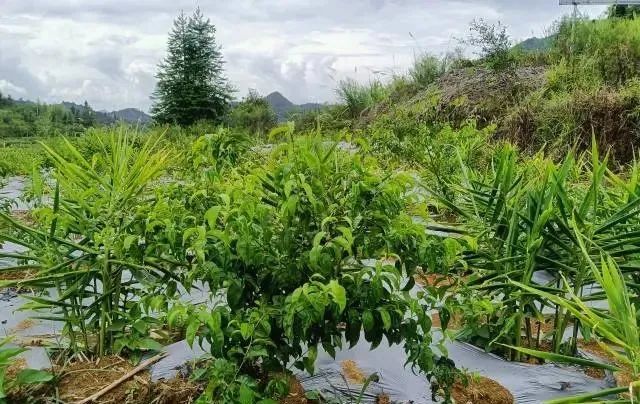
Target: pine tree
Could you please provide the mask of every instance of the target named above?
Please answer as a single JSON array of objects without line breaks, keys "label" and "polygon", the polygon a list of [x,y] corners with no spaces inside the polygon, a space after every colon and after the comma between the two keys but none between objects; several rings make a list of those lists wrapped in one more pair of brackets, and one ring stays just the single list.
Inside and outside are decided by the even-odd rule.
[{"label": "pine tree", "polygon": [[83,105],[81,117],[82,124],[86,127],[94,126],[96,122],[96,120],[95,113],[86,100],[85,100]]},{"label": "pine tree", "polygon": [[189,19],[182,13],[176,18],[168,42],[167,56],[159,66],[157,75],[158,83],[152,98],[154,102],[151,113],[158,123],[173,123],[187,126],[199,120],[219,121],[225,112],[231,99],[231,89],[224,75],[224,62],[218,45],[215,40],[215,28],[198,8]]}]

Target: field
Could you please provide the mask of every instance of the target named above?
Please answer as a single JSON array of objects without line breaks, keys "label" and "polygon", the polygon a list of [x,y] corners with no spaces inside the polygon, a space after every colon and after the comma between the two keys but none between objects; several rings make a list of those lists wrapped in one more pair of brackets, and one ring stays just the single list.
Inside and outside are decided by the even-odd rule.
[{"label": "field", "polygon": [[91,128],[65,136],[6,138],[0,146],[0,168],[5,182],[0,214],[0,297],[3,340],[0,344],[0,402],[255,403],[470,402],[475,403],[546,402],[635,402],[640,396],[640,338],[636,306],[640,289],[640,167],[635,158],[638,142],[640,20],[605,19],[596,21],[569,20],[559,25],[552,48],[531,54],[516,48],[498,49],[480,59],[420,57],[410,72],[386,82],[340,83],[341,104],[302,113],[281,124],[236,110],[234,119],[214,125]]}]

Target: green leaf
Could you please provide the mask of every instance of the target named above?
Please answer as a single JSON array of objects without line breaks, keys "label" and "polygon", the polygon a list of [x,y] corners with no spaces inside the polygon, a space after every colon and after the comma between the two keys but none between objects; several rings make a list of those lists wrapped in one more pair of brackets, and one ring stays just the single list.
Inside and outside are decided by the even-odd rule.
[{"label": "green leaf", "polygon": [[150,338],[142,338],[138,343],[138,347],[142,349],[150,350],[155,351],[160,351],[164,348],[163,347],[160,343]]},{"label": "green leaf", "polygon": [[32,384],[45,383],[50,381],[53,379],[53,375],[50,373],[42,370],[30,369],[24,369],[17,374],[17,380],[19,384]]},{"label": "green leaf", "polygon": [[563,355],[550,352],[541,351],[520,347],[516,347],[508,345],[500,344],[508,348],[513,349],[531,356],[558,363],[564,363],[576,365],[585,366],[616,371],[621,370],[617,366],[581,358]]},{"label": "green leaf", "polygon": [[365,331],[372,331],[375,326],[375,322],[374,317],[371,311],[367,310],[363,313],[362,321],[363,325]]},{"label": "green leaf", "polygon": [[205,214],[204,217],[208,224],[210,229],[215,229],[217,224],[217,219],[221,210],[221,206],[214,206],[210,208],[209,208]]},{"label": "green leaf", "polygon": [[240,404],[253,404],[255,395],[254,391],[245,384],[240,385],[239,394],[239,400]]},{"label": "green leaf", "polygon": [[185,336],[186,340],[190,347],[193,347],[193,343],[198,330],[200,326],[200,322],[197,317],[193,317],[189,322],[187,327],[186,330]]},{"label": "green leaf", "polygon": [[233,309],[241,307],[242,300],[243,288],[240,282],[236,281],[232,281],[228,288],[227,293],[227,300],[229,307]]},{"label": "green leaf", "polygon": [[253,328],[251,324],[247,323],[241,323],[240,326],[240,333],[244,340],[248,340],[251,336],[253,332]]},{"label": "green leaf", "polygon": [[335,303],[338,304],[340,312],[341,314],[345,310],[347,301],[346,300],[346,291],[343,286],[340,285],[335,279],[329,282],[328,286],[330,293],[334,299]]},{"label": "green leaf", "polygon": [[383,308],[379,308],[378,311],[380,314],[382,321],[384,330],[389,330],[391,327],[391,317],[388,311]]}]

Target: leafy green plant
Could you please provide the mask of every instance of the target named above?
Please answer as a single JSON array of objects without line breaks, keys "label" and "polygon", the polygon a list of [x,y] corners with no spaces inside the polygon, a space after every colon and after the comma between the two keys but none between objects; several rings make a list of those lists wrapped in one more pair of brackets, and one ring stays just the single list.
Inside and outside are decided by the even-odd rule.
[{"label": "leafy green plant", "polygon": [[229,121],[231,126],[247,130],[252,134],[261,137],[268,133],[277,123],[277,116],[270,103],[256,92],[252,90],[242,101],[233,107],[229,113]]},{"label": "leafy green plant", "polygon": [[44,371],[32,369],[23,369],[18,372],[15,377],[8,380],[6,379],[8,367],[12,364],[18,355],[28,350],[20,347],[7,347],[11,340],[10,338],[5,338],[0,341],[0,403],[7,403],[7,395],[11,390],[24,385],[29,385],[49,382],[53,379],[53,375]]},{"label": "leafy green plant", "polygon": [[202,171],[205,177],[214,177],[220,174],[224,170],[235,166],[249,149],[252,143],[247,134],[241,131],[218,127],[215,132],[206,134],[199,137],[193,144],[190,158],[196,171]]},{"label": "leafy green plant", "polygon": [[[100,356],[119,350],[131,344],[119,344],[118,340],[138,330],[145,330],[143,323],[154,320],[145,317],[139,308],[138,297],[150,294],[175,292],[175,286],[179,273],[174,262],[162,257],[162,248],[146,241],[153,241],[153,233],[147,230],[144,217],[137,215],[137,206],[144,196],[148,186],[161,175],[170,157],[168,151],[157,148],[158,140],[150,139],[140,148],[135,148],[124,132],[120,131],[102,145],[102,152],[89,160],[82,156],[74,146],[67,142],[65,151],[72,157],[66,158],[47,146],[43,145],[55,166],[56,189],[52,205],[39,209],[42,227],[29,228],[5,213],[0,216],[10,229],[1,235],[2,240],[12,241],[25,247],[26,251],[20,254],[2,254],[23,262],[14,267],[5,268],[1,271],[13,271],[28,268],[38,271],[30,278],[3,282],[3,285],[23,285],[42,290],[55,290],[55,295],[31,296],[29,308],[53,310],[53,314],[44,314],[40,317],[64,322],[64,334],[70,337],[71,349],[92,352]],[[159,348],[158,344],[148,338],[140,338],[135,348]]]},{"label": "leafy green plant", "polygon": [[598,310],[591,307],[573,289],[567,281],[563,279],[566,297],[554,294],[516,282],[514,284],[529,293],[550,301],[568,311],[580,321],[583,327],[587,327],[602,340],[597,340],[599,346],[613,358],[615,364],[604,363],[567,356],[514,347],[512,348],[528,354],[551,361],[596,367],[615,371],[628,370],[632,381],[631,385],[608,389],[599,392],[566,399],[551,400],[550,403],[583,402],[619,393],[629,392],[633,396],[619,402],[634,402],[640,395],[636,390],[640,382],[632,382],[640,376],[640,335],[638,331],[637,314],[635,306],[636,296],[632,296],[629,292],[624,275],[613,258],[601,251],[599,268],[594,262],[585,244],[584,236],[577,231],[576,235],[585,259],[588,263],[596,281],[603,289],[608,306],[606,311]]},{"label": "leafy green plant", "polygon": [[[312,373],[319,346],[332,355],[342,346],[343,336],[352,346],[363,336],[375,349],[385,336],[391,344],[404,344],[411,365],[428,374],[437,365],[431,348],[430,319],[424,308],[435,302],[426,294],[420,302],[408,294],[416,268],[429,258],[431,240],[425,235],[423,226],[414,223],[406,210],[411,199],[406,192],[412,182],[411,178],[401,174],[381,176],[370,161],[363,161],[361,156],[338,151],[335,144],[327,144],[316,138],[301,138],[275,149],[267,163],[253,170],[241,180],[217,184],[220,193],[203,214],[201,222],[183,232],[184,247],[192,253],[193,276],[206,282],[213,296],[218,296],[209,307],[173,302],[167,318],[170,324],[185,327],[188,342],[206,341],[215,362],[259,382],[267,374],[286,372],[290,364]],[[206,396],[216,400],[219,379],[211,379]],[[243,378],[237,377],[229,381],[239,396]],[[265,389],[264,383],[256,382],[251,389],[258,397]]]},{"label": "leafy green plant", "polygon": [[[547,160],[540,158],[518,167],[515,152],[512,148],[503,149],[497,156],[491,171],[487,174],[463,167],[462,186],[453,185],[455,198],[439,197],[441,203],[461,218],[464,230],[477,239],[477,249],[465,252],[462,273],[470,275],[465,283],[475,300],[479,294],[501,302],[499,311],[494,312],[486,322],[490,332],[475,342],[488,348],[496,341],[515,346],[538,346],[541,333],[533,333],[533,321],[543,322],[542,308],[548,303],[530,294],[520,292],[510,281],[514,281],[552,293],[562,293],[559,287],[561,279],[567,279],[576,294],[580,295],[584,285],[593,280],[577,239],[572,230],[572,222],[583,233],[622,263],[626,271],[632,272],[637,269],[633,262],[638,250],[635,229],[638,205],[635,173],[630,179],[623,179],[607,172],[607,159],[600,161],[597,149],[593,147],[590,163],[583,160],[576,161],[570,154],[559,167]],[[553,304],[555,324],[551,342],[555,353],[563,349],[575,354],[575,342],[581,319]],[[574,319],[577,323],[571,343],[566,348],[562,340],[565,329]],[[550,274],[554,280],[540,284],[533,275],[540,271]],[[514,351],[514,360],[520,357],[519,351]]]}]

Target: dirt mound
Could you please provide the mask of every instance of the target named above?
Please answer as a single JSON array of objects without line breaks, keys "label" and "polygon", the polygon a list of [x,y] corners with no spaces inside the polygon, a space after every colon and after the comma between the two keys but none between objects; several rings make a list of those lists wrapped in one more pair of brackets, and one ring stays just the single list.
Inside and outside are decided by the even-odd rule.
[{"label": "dirt mound", "polygon": [[482,67],[475,67],[450,71],[439,78],[435,85],[441,95],[439,108],[452,122],[463,121],[469,118],[475,118],[481,125],[490,123],[502,117],[507,109],[515,105],[523,94],[527,94],[543,87],[546,81],[545,76],[546,68],[542,66],[531,66],[516,69],[512,71],[498,72]]},{"label": "dirt mound", "polygon": [[465,404],[511,404],[515,402],[513,395],[508,390],[498,383],[490,379],[483,377],[479,377],[471,379],[466,387],[462,382],[456,382],[453,387],[452,395],[456,403]]}]

